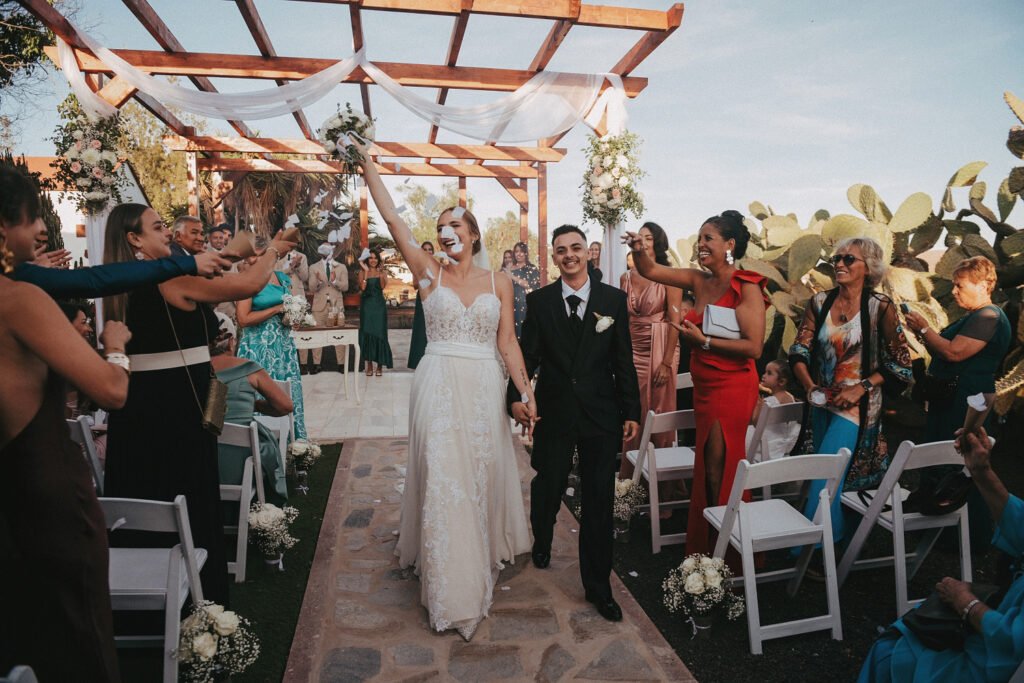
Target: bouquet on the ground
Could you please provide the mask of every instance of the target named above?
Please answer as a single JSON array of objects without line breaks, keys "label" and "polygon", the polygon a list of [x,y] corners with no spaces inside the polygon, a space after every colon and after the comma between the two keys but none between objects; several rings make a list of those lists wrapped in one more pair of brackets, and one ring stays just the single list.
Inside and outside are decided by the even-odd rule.
[{"label": "bouquet on the ground", "polygon": [[128,183],[125,177],[115,172],[119,159],[117,149],[123,134],[122,124],[117,116],[106,118],[91,118],[63,105],[61,110],[66,119],[56,130],[52,139],[56,146],[57,157],[53,164],[59,184],[67,188],[77,188],[78,193],[71,195],[78,209],[84,213],[95,214],[103,211],[109,202],[118,203],[122,201],[121,189]]},{"label": "bouquet on the ground", "polygon": [[317,136],[326,151],[335,159],[341,162],[345,173],[352,176],[358,172],[358,163],[361,159],[361,154],[352,143],[354,138],[368,144],[375,139],[375,126],[372,119],[364,113],[353,110],[352,105],[347,102],[344,109],[339,108],[337,113],[326,120],[317,132]]},{"label": "bouquet on the ground", "polygon": [[638,136],[627,131],[619,135],[599,137],[590,135],[586,149],[587,162],[581,187],[583,191],[582,205],[584,218],[595,221],[603,226],[612,226],[624,221],[627,211],[638,218],[644,213],[644,198],[637,188],[638,181],[645,175],[638,166],[640,140]]},{"label": "bouquet on the ground", "polygon": [[284,309],[283,314],[283,324],[290,327],[309,326],[315,326],[315,320],[309,312],[309,305],[305,297],[299,297],[289,294],[285,294],[282,301]]},{"label": "bouquet on the ground", "polygon": [[646,491],[631,479],[615,479],[615,493],[613,505],[613,517],[620,521],[627,521],[631,519],[638,506],[644,504],[646,497]]},{"label": "bouquet on the ground", "polygon": [[259,640],[251,630],[248,620],[209,601],[202,601],[193,607],[193,613],[182,622],[179,646],[176,655],[179,661],[181,679],[186,681],[207,683],[228,675],[242,673],[257,660],[260,653]]},{"label": "bouquet on the ground", "polygon": [[663,581],[664,605],[671,612],[681,611],[688,616],[706,615],[716,608],[724,608],[728,619],[735,620],[744,613],[745,605],[742,597],[735,594],[728,588],[727,583],[733,574],[722,559],[709,557],[702,554],[692,554],[685,558],[679,567],[671,570],[667,578]]},{"label": "bouquet on the ground", "polygon": [[290,525],[298,517],[298,510],[290,506],[285,506],[281,508],[269,503],[262,503],[256,502],[250,508],[248,520],[253,542],[267,558],[275,556],[292,547],[299,541],[288,533]]},{"label": "bouquet on the ground", "polygon": [[289,443],[288,454],[297,470],[309,470],[312,466],[321,456],[321,448],[316,442],[308,441],[303,439],[299,439]]}]

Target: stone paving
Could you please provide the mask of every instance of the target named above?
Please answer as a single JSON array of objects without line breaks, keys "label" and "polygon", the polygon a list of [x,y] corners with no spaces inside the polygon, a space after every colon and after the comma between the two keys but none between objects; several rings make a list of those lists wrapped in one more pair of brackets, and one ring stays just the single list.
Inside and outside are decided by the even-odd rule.
[{"label": "stone paving", "polygon": [[[338,682],[382,681],[408,683],[431,681],[694,681],[693,677],[615,576],[612,587],[626,617],[618,624],[606,621],[584,600],[577,560],[577,524],[563,506],[556,530],[550,568],[538,571],[524,554],[500,574],[490,614],[468,644],[454,632],[438,634],[429,629],[426,612],[419,602],[419,579],[409,570],[400,570],[393,552],[400,508],[402,472],[407,450],[407,439],[351,439],[345,443],[334,481],[284,680]],[[516,445],[524,496],[529,496],[527,483],[532,475],[523,447]]]}]

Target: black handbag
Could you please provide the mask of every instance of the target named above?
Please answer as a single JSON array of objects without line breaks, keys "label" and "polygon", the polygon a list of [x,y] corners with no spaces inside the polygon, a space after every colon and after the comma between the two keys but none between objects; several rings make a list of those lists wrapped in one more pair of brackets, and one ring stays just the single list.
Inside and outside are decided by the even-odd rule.
[{"label": "black handbag", "polygon": [[938,516],[948,514],[957,510],[965,505],[973,486],[973,479],[960,470],[956,470],[945,475],[932,487],[923,486],[912,492],[904,503],[904,512],[916,512],[928,516]]},{"label": "black handbag", "polygon": [[[907,612],[902,619],[903,624],[928,648],[934,650],[955,650],[962,651],[968,634],[968,628],[962,616],[940,598],[937,592],[932,592],[920,606]],[[986,603],[999,591],[999,586],[988,584],[971,584],[971,590],[977,598]]]}]

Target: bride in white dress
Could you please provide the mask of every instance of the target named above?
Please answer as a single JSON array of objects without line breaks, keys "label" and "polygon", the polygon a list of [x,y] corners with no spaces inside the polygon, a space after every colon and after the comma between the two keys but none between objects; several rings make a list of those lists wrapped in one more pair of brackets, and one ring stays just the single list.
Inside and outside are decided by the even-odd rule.
[{"label": "bride in white dress", "polygon": [[509,420],[505,410],[506,381],[498,359],[498,352],[529,408],[536,405],[514,329],[513,288],[509,278],[474,263],[482,252],[481,233],[473,215],[460,208],[445,209],[438,217],[438,244],[450,261],[443,266],[421,249],[397,211],[373,164],[363,162],[365,179],[376,206],[420,287],[428,341],[425,354],[416,370],[410,399],[409,452],[397,552],[402,567],[415,566],[421,582],[421,603],[428,609],[430,624],[437,632],[455,628],[468,641],[488,613],[497,576],[503,565],[531,548]]}]

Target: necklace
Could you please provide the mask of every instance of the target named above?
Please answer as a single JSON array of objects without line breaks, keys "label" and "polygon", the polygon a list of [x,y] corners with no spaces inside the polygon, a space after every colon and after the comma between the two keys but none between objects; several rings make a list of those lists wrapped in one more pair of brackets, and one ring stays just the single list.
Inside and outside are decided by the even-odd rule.
[{"label": "necklace", "polygon": [[840,323],[847,323],[849,319],[845,311],[838,307],[839,309],[839,319]]}]

